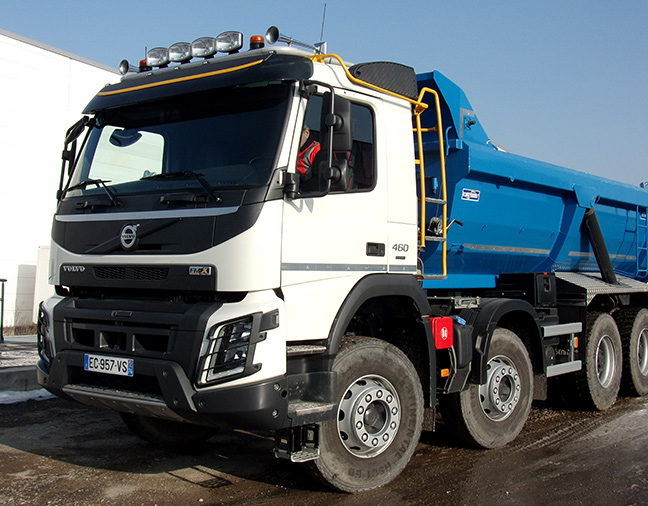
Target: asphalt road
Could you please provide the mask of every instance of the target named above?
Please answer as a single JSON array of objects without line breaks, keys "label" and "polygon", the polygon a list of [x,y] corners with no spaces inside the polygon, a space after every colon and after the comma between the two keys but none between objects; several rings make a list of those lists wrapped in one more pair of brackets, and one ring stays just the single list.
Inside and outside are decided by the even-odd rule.
[{"label": "asphalt road", "polygon": [[535,406],[523,433],[507,447],[493,450],[466,449],[452,443],[441,425],[436,432],[424,432],[414,457],[404,472],[392,483],[380,489],[355,495],[330,492],[312,481],[298,465],[274,458],[272,435],[224,430],[209,442],[201,455],[177,455],[149,445],[130,434],[116,413],[82,406],[57,399],[0,405],[0,505],[255,505],[286,506],[294,504],[320,506],[425,504],[460,505],[648,505],[648,399],[622,399],[606,413],[574,412]]}]

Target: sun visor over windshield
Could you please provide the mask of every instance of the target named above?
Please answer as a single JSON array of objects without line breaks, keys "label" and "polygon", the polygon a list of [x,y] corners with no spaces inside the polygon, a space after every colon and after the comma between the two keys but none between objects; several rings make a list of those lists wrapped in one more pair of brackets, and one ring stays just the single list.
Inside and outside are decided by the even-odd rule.
[{"label": "sun visor over windshield", "polygon": [[145,73],[123,80],[119,83],[105,87],[89,102],[83,114],[92,114],[100,110],[185,94],[248,83],[271,81],[298,80],[311,78],[313,71],[312,61],[305,57],[292,55],[283,55],[272,52],[266,53],[259,52],[232,59],[207,59],[200,63],[174,66],[158,71]]}]

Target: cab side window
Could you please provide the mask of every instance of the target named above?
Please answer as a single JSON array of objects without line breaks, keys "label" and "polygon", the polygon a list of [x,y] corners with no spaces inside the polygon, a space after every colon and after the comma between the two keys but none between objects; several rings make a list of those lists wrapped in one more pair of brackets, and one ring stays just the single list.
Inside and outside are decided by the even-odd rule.
[{"label": "cab side window", "polygon": [[[351,112],[352,150],[347,152],[333,152],[334,160],[343,158],[347,160],[350,171],[349,183],[345,189],[335,189],[330,193],[341,193],[359,191],[369,191],[375,184],[376,177],[375,162],[375,135],[373,114],[370,108],[360,104],[352,103]],[[304,196],[322,191],[325,186],[325,182],[321,177],[320,164],[325,165],[328,157],[325,146],[321,145],[320,119],[322,103],[322,96],[314,96],[309,100],[301,135],[298,165],[297,169],[300,174],[300,193]]]}]

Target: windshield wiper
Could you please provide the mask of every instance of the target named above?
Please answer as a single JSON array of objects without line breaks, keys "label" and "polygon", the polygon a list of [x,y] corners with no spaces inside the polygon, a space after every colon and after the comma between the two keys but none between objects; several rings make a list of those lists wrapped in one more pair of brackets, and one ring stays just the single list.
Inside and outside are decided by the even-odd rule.
[{"label": "windshield wiper", "polygon": [[100,186],[104,190],[113,205],[117,206],[121,206],[121,202],[115,197],[114,191],[109,188],[105,183],[111,182],[110,180],[94,179],[89,179],[71,186],[70,186],[63,190],[60,199],[63,199],[66,194],[70,191],[78,189],[85,189],[89,184],[95,185],[99,188]]},{"label": "windshield wiper", "polygon": [[171,172],[142,177],[140,180],[172,179],[193,178],[198,182],[207,193],[208,198],[214,198],[217,204],[218,203],[222,202],[222,198],[214,194],[214,190],[204,178],[203,174],[191,171],[183,171],[179,172]]}]

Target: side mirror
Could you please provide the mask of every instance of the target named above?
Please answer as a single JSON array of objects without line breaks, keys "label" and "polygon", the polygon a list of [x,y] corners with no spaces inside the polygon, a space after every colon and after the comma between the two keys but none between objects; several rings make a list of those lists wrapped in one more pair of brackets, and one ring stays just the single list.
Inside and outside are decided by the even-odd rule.
[{"label": "side mirror", "polygon": [[322,147],[331,153],[334,152],[344,152],[351,151],[352,147],[351,118],[351,103],[346,99],[340,96],[335,95],[333,101],[331,92],[326,92],[323,97],[322,106],[320,131]]},{"label": "side mirror", "polygon": [[352,171],[348,164],[347,159],[343,158],[341,159],[333,160],[333,164],[327,168],[324,168],[324,178],[330,180],[330,191],[344,191],[348,189],[351,183],[352,177]]}]

